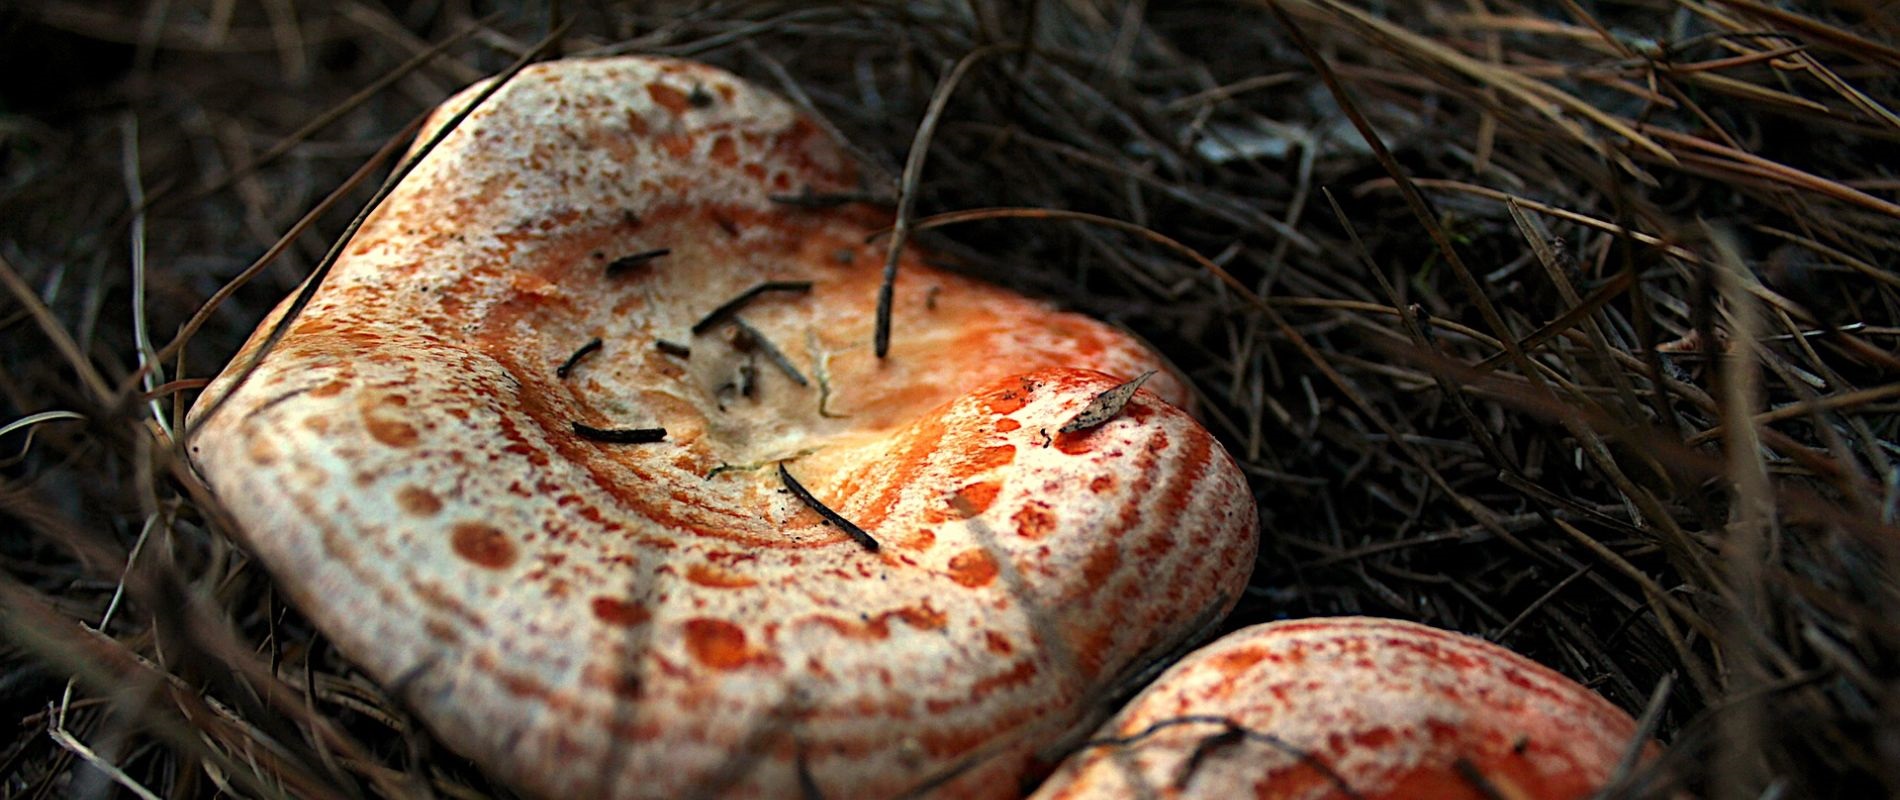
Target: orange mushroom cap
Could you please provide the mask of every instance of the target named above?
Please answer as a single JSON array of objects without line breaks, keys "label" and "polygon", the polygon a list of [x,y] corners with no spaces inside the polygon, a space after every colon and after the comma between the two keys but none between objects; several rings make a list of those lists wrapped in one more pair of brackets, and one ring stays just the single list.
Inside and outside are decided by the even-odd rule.
[{"label": "orange mushroom cap", "polygon": [[[401,694],[445,742],[530,795],[545,797],[793,796],[807,779],[829,796],[887,796],[941,777],[946,796],[1010,796],[1036,749],[1077,719],[1092,692],[1236,600],[1255,556],[1255,508],[1235,463],[1187,413],[1182,381],[1164,369],[1103,425],[1061,434],[1060,428],[1102,393],[1160,364],[1153,354],[1114,328],[927,266],[904,253],[892,355],[876,360],[869,344],[882,249],[865,238],[885,221],[865,208],[815,210],[772,201],[774,195],[855,190],[850,161],[785,102],[717,70],[676,60],[624,58],[551,62],[526,69],[453,130],[367,222],[305,311],[247,380],[238,376],[288,306],[275,311],[205,397],[228,399],[191,444],[192,458],[286,593],[346,654]],[[787,489],[778,467],[878,544],[869,550]],[[750,288],[778,283],[721,319],[707,316]],[[472,100],[473,88],[440,108],[423,138]]]},{"label": "orange mushroom cap", "polygon": [[1589,796],[1611,778],[1637,731],[1630,716],[1585,687],[1509,650],[1472,637],[1403,621],[1348,617],[1282,621],[1245,628],[1202,648],[1171,668],[1131,702],[1032,796],[1032,800],[1144,797],[1298,800],[1481,800],[1499,796],[1516,800],[1567,800]]}]

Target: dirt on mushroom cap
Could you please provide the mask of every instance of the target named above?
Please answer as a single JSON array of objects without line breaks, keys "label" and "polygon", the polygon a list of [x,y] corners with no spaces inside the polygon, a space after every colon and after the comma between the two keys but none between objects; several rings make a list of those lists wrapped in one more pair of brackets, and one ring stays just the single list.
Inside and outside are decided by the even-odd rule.
[{"label": "dirt on mushroom cap", "polygon": [[[223,375],[206,396],[232,400],[206,423],[193,457],[293,600],[374,676],[397,686],[446,741],[533,795],[676,796],[710,781],[736,757],[755,758],[727,790],[768,797],[793,792],[802,767],[828,792],[890,794],[967,765],[947,793],[1007,792],[1034,749],[1075,717],[1083,701],[1146,654],[1171,645],[1191,619],[1234,602],[1254,556],[1254,506],[1238,470],[1207,432],[1177,408],[1183,385],[1164,370],[1112,421],[1058,443],[1051,434],[1098,394],[1156,365],[1153,355],[1114,329],[925,266],[911,253],[899,287],[900,322],[891,358],[878,362],[868,348],[878,258],[863,236],[882,221],[863,209],[816,211],[773,204],[771,194],[854,187],[849,162],[783,102],[712,68],[651,58],[548,63],[525,71],[452,132],[357,236],[329,281],[253,376]],[[771,369],[758,370],[749,394],[720,391],[744,357],[714,328],[694,336],[694,323],[749,287],[776,280],[812,282],[807,295],[755,299],[743,317],[822,384],[802,387]],[[811,492],[884,542],[871,555],[782,492],[767,465],[791,458]],[[576,435],[576,422],[595,430],[665,429],[664,441],[616,442]],[[625,255],[669,251],[619,271],[607,268]],[[687,358],[661,350],[660,341],[692,342]],[[604,344],[580,362],[575,349],[597,338]],[[234,363],[245,364],[276,315]]]}]

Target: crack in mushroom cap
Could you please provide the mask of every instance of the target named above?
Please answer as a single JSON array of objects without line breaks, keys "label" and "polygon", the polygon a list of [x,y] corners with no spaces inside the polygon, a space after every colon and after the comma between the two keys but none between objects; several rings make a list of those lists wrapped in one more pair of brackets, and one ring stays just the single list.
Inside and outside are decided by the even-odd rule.
[{"label": "crack in mushroom cap", "polygon": [[[1255,558],[1255,506],[1235,463],[1185,411],[1182,381],[1163,370],[1107,425],[1068,436],[1054,431],[1099,393],[1158,364],[1155,355],[1112,328],[925,265],[904,253],[891,357],[880,362],[868,346],[883,248],[864,241],[885,219],[864,208],[814,211],[773,204],[769,195],[854,190],[854,166],[786,102],[710,67],[660,59],[569,60],[530,67],[470,115],[372,215],[309,306],[246,382],[234,376],[285,311],[280,305],[205,397],[231,397],[191,444],[193,460],[287,594],[350,657],[401,694],[448,744],[532,796],[672,797],[707,788],[726,796],[791,796],[804,769],[831,796],[888,796],[945,773],[944,796],[1012,796],[1034,750],[1076,720],[1092,691],[1183,636],[1191,619],[1232,606]],[[744,360],[723,325],[693,336],[703,314],[766,280],[811,281],[810,292],[764,294],[740,313],[815,381],[803,388],[761,360],[751,394],[720,391]],[[881,540],[870,553],[783,491],[774,468],[782,460],[819,499]],[[577,436],[575,421],[601,428],[665,427],[664,442],[614,445]],[[671,253],[609,275],[612,260],[661,248]],[[472,88],[438,110],[422,138],[471,100]],[[559,378],[555,369],[594,337],[605,343]],[[660,351],[660,340],[692,344],[690,359]]]},{"label": "crack in mushroom cap", "polygon": [[[1097,733],[1095,743],[1070,757],[1030,800],[1138,797],[1409,800],[1481,800],[1488,796],[1548,800],[1588,797],[1610,779],[1637,728],[1630,716],[1587,688],[1527,658],[1477,638],[1399,620],[1347,617],[1281,621],[1244,628],[1196,651],[1164,673]],[[1217,741],[1230,722],[1247,729],[1239,740]],[[1340,791],[1340,780],[1355,792]]]}]

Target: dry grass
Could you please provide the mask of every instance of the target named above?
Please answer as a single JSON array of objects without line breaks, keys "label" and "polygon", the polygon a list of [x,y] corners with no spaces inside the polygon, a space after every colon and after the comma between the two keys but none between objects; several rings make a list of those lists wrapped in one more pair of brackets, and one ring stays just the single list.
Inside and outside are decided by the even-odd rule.
[{"label": "dry grass", "polygon": [[[1900,794],[1900,491],[1895,338],[1900,335],[1900,16],[1870,1],[1784,10],[1750,0],[1451,0],[969,3],[681,4],[662,15],[616,4],[567,2],[566,54],[652,52],[708,59],[776,88],[817,114],[871,166],[867,196],[901,211],[898,235],[923,241],[970,270],[1123,324],[1157,344],[1197,385],[1205,418],[1250,472],[1268,531],[1250,591],[1226,627],[1291,616],[1356,613],[1403,617],[1487,636],[1580,679],[1653,725],[1669,754],[1625,775],[1614,794],[1860,798]],[[29,0],[0,18],[0,425],[0,538],[0,730],[0,794],[11,796],[505,796],[430,736],[278,599],[170,444],[186,406],[266,311],[314,268],[389,168],[378,163],[434,102],[528,53],[558,12],[467,3],[101,2]]]}]

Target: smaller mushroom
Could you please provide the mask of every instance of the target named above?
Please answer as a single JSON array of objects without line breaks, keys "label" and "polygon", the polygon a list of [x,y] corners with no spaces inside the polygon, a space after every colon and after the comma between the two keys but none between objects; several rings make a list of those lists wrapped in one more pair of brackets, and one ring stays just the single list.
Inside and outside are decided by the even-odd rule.
[{"label": "smaller mushroom", "polygon": [[1633,719],[1598,694],[1529,659],[1477,638],[1396,620],[1350,617],[1283,621],[1245,628],[1191,654],[1146,689],[1033,795],[1031,800],[1144,797],[1398,800],[1402,798],[1564,800],[1588,796],[1609,780],[1638,730]]}]

